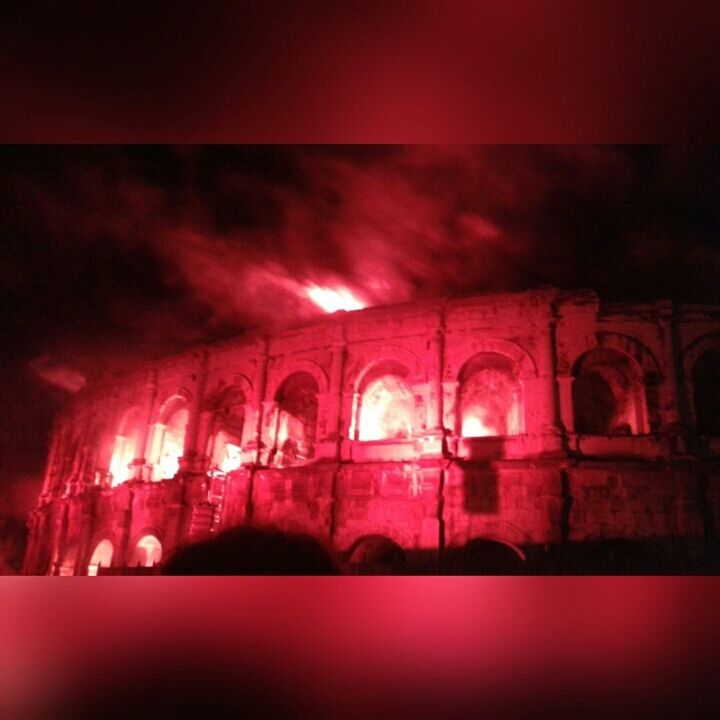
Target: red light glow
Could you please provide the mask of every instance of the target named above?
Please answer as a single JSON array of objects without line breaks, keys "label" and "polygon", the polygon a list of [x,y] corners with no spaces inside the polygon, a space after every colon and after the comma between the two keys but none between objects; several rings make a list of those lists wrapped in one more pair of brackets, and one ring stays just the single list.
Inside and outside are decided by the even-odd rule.
[{"label": "red light glow", "polygon": [[340,310],[351,311],[363,309],[366,306],[346,287],[335,288],[323,287],[314,284],[310,284],[305,287],[305,292],[308,298],[319,307],[328,313],[333,313]]}]

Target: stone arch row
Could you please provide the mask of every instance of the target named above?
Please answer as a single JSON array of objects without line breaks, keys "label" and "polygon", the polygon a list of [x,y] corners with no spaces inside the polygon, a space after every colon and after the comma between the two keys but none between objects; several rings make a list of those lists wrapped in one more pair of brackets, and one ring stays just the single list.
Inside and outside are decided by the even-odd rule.
[{"label": "stone arch row", "polygon": [[94,534],[87,546],[78,538],[73,538],[58,549],[57,558],[52,573],[59,575],[84,575],[95,576],[114,567],[123,567],[127,573],[127,568],[147,571],[162,562],[164,549],[161,533],[155,528],[146,528],[135,536],[128,546],[124,555],[120,552],[119,543],[111,531]]},{"label": "stone arch row", "polygon": [[[333,399],[327,373],[320,365],[306,360],[280,360],[272,367],[266,389],[262,415],[262,441],[275,455],[269,460],[288,463],[309,458],[315,435],[305,438],[305,446],[278,409],[284,385],[293,376],[306,377],[318,401],[314,420],[324,423],[330,403],[345,404],[339,413],[348,415],[346,431],[352,439],[371,440],[376,439],[358,424],[362,409],[360,402],[361,392],[383,375],[395,375],[404,382],[402,403],[405,415],[425,410],[431,393],[428,370],[413,352],[400,346],[386,345],[367,349],[356,356],[342,374],[339,397]],[[656,392],[661,376],[659,364],[650,350],[634,338],[614,333],[597,333],[590,337],[572,363],[558,362],[558,375],[568,374],[574,389],[584,382],[590,395],[605,391],[609,395],[627,380],[633,388],[623,395],[625,406],[617,411],[616,425],[622,430],[631,434],[646,432],[659,423]],[[427,418],[426,426],[441,425],[459,434],[463,433],[463,401],[461,385],[473,360],[479,357],[503,358],[505,374],[513,378],[517,386],[504,388],[508,397],[518,394],[516,418],[499,423],[499,435],[524,432],[522,400],[528,386],[537,381],[538,371],[533,357],[516,343],[499,339],[476,338],[469,345],[470,357],[456,370],[449,365],[444,368],[443,387],[434,391],[444,393],[446,410],[443,418]],[[235,444],[237,448],[253,444],[259,410],[253,382],[244,374],[235,374],[226,383],[219,382],[208,390],[199,408],[196,449],[201,456],[205,453],[208,438],[218,431],[219,415],[230,406],[237,409],[236,419],[243,425]],[[180,388],[156,406],[148,437],[136,439],[159,465],[161,476],[170,477],[177,471],[177,452],[171,452],[173,439],[184,433],[190,419],[193,397],[188,389]],[[139,404],[125,409],[118,422],[110,472],[117,481],[127,479],[125,468],[140,454],[131,441],[130,424],[144,425]],[[686,379],[697,361],[704,353],[720,346],[720,334],[701,337],[690,345],[683,356]],[[76,453],[65,453],[62,474],[67,476],[73,470],[66,465],[78,461]],[[577,398],[572,397],[572,420],[583,413]],[[590,356],[599,352],[607,362],[585,363]],[[316,435],[331,435],[333,428],[326,425],[317,429]],[[581,423],[575,431],[603,430]],[[615,368],[608,368],[610,358],[616,358]],[[288,438],[292,441],[283,452],[282,446]],[[611,415],[614,408],[607,407],[604,414]],[[594,379],[586,382],[585,375],[595,375]],[[273,434],[281,443],[270,441]]]}]

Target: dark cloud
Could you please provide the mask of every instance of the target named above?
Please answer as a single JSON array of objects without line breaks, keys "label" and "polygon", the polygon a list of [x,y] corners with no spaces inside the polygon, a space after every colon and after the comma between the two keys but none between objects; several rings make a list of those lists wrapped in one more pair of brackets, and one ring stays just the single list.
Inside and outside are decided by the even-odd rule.
[{"label": "dark cloud", "polygon": [[[607,299],[650,299],[664,297],[687,301],[715,301],[720,255],[717,238],[720,154],[716,147],[592,146],[351,146],[5,147],[0,150],[0,167],[3,201],[0,209],[3,359],[6,377],[23,376],[4,404],[46,434],[59,399],[46,399],[51,384],[77,387],[81,376],[92,380],[100,369],[111,372],[204,339],[215,339],[255,325],[282,326],[312,317],[318,310],[303,293],[306,285],[345,285],[370,304],[485,291],[519,290],[541,284],[595,288]],[[3,448],[3,482],[38,471],[42,464],[42,451],[27,469],[27,441],[6,432]],[[27,387],[36,384],[28,404]]]}]

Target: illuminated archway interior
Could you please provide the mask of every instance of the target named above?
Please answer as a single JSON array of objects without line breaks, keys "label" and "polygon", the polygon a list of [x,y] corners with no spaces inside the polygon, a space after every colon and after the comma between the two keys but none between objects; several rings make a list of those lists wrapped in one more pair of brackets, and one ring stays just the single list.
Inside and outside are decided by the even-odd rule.
[{"label": "illuminated archway interior", "polygon": [[65,552],[61,563],[58,568],[57,573],[60,576],[71,576],[75,574],[75,568],[78,552],[77,542],[73,542]]},{"label": "illuminated archway interior", "polygon": [[107,568],[111,566],[113,554],[113,547],[111,542],[105,539],[99,542],[92,555],[88,567],[88,576],[97,576],[99,566]]},{"label": "illuminated archway interior", "polygon": [[175,476],[178,471],[180,458],[183,454],[185,434],[189,415],[188,408],[183,407],[174,411],[169,417],[163,432],[158,465],[161,479],[169,479]]},{"label": "illuminated archway interior", "polygon": [[466,364],[461,373],[459,390],[460,396],[459,408],[461,433],[463,437],[487,437],[516,435],[522,432],[522,407],[521,388],[514,365],[510,359],[498,353],[481,353],[473,358]]},{"label": "illuminated archway interior", "polygon": [[694,366],[692,372],[693,396],[697,430],[701,435],[714,436],[720,436],[720,347],[714,347],[706,351],[699,357]]},{"label": "illuminated archway interior", "polygon": [[131,464],[141,451],[138,446],[140,434],[140,408],[132,408],[125,415],[115,438],[115,443],[109,469],[111,474],[112,486],[116,486],[130,479],[131,473]]},{"label": "illuminated archway interior", "polygon": [[644,388],[640,374],[628,357],[614,350],[598,348],[583,355],[575,366],[572,394],[575,432],[582,434],[603,435],[630,435],[644,432],[644,421],[645,405]]},{"label": "illuminated archway interior", "polygon": [[213,420],[213,431],[210,438],[208,451],[211,471],[219,471],[223,473],[229,473],[239,468],[242,462],[241,447],[245,413],[245,397],[241,390],[235,389],[223,394],[215,412]]},{"label": "illuminated archway interior", "polygon": [[318,411],[318,386],[314,377],[307,372],[298,372],[288,377],[278,390],[275,399],[277,405],[275,413],[275,464],[279,466],[288,466],[303,462],[313,457]]},{"label": "illuminated archway interior", "polygon": [[152,567],[161,561],[162,555],[162,545],[156,536],[148,534],[142,537],[136,545],[130,562],[130,566],[135,567],[139,566],[144,567]]},{"label": "illuminated archway interior", "polygon": [[357,438],[362,441],[409,438],[413,433],[414,398],[407,380],[408,370],[397,362],[385,362],[378,365],[363,381],[358,414],[358,423]]}]

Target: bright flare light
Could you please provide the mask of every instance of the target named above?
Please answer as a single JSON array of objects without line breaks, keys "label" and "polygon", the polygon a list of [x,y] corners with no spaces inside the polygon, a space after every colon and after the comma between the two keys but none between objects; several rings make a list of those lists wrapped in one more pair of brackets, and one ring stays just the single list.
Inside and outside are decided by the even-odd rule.
[{"label": "bright flare light", "polygon": [[326,312],[331,313],[341,310],[350,311],[363,309],[366,306],[359,300],[346,288],[333,289],[312,284],[306,287],[305,291],[309,299]]},{"label": "bright flare light", "polygon": [[476,416],[470,416],[464,418],[462,425],[462,433],[463,437],[486,437],[495,436],[498,434],[494,428],[486,426],[481,418]]}]

